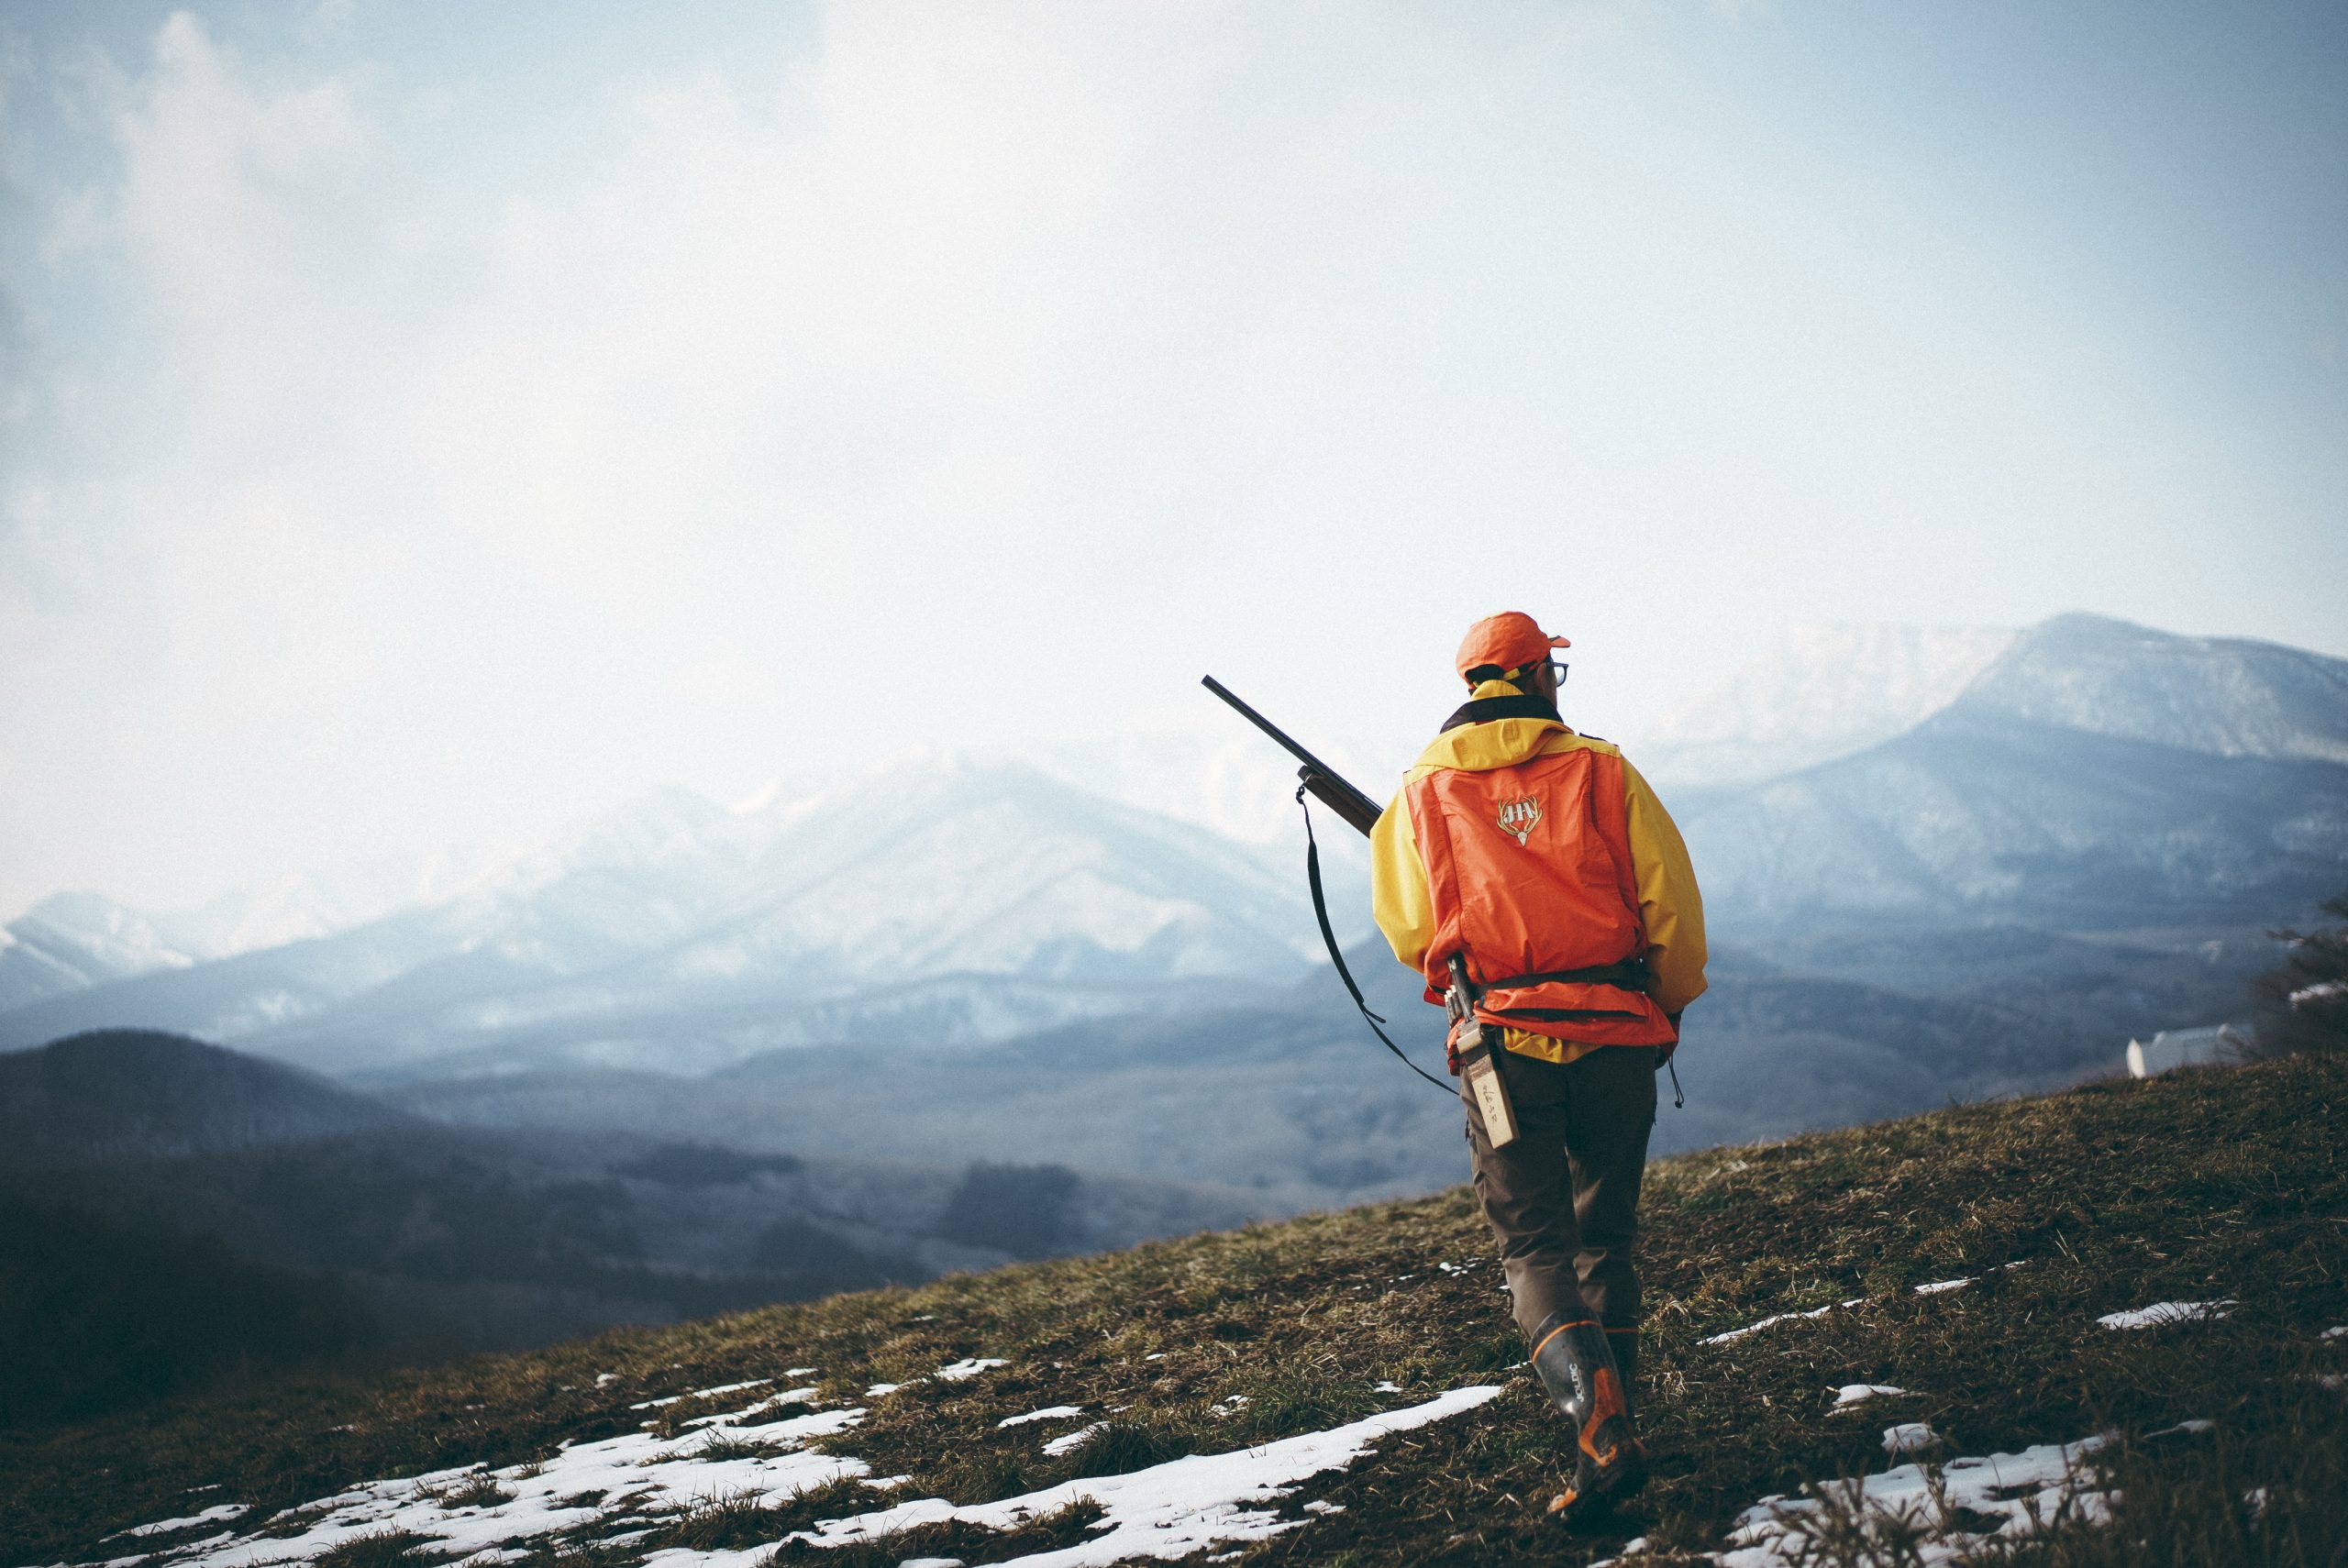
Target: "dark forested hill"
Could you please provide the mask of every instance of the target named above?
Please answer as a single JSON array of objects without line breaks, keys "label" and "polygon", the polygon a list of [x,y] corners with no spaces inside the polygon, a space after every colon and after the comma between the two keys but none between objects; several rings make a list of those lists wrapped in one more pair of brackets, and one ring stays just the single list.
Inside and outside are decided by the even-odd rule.
[{"label": "dark forested hill", "polygon": [[403,1124],[413,1120],[407,1113],[299,1070],[176,1034],[117,1029],[74,1035],[35,1049],[0,1054],[0,1163],[44,1163],[187,1154],[237,1149]]}]

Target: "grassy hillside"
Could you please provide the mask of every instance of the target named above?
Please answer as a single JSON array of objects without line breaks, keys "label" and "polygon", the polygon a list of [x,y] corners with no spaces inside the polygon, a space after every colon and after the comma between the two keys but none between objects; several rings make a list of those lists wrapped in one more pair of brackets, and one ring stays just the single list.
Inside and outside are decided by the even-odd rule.
[{"label": "grassy hillside", "polygon": [[[2323,1332],[2348,1320],[2348,1065],[2300,1058],[2234,1071],[2119,1084],[1673,1160],[1652,1168],[1645,1255],[1653,1308],[1645,1413],[1657,1480],[1614,1530],[1568,1539],[1539,1519],[1566,1457],[1524,1369],[1484,1235],[1464,1193],[602,1339],[374,1381],[189,1404],[0,1446],[0,1530],[13,1563],[300,1551],[350,1568],[504,1542],[514,1563],[617,1564],[682,1548],[664,1563],[750,1564],[788,1534],[932,1497],[925,1525],[880,1538],[836,1522],[774,1558],[855,1568],[922,1557],[1096,1562],[1114,1548],[1251,1563],[1581,1562],[1645,1543],[1633,1562],[1723,1551],[1747,1508],[1837,1475],[1880,1478],[1744,1529],[1736,1562],[1795,1562],[1805,1539],[1848,1562],[1868,1534],[1887,1562],[1915,1561],[1913,1535],[1980,1536],[1993,1560],[2035,1562],[2335,1562],[2348,1556],[2348,1336]],[[2173,1302],[2229,1302],[2200,1320],[2107,1329],[2099,1318]],[[1886,1429],[1922,1424],[1938,1440],[1911,1457],[1886,1452]],[[2094,1454],[2049,1452],[1971,1463],[2112,1432]],[[1902,1388],[1835,1412],[1834,1390],[1863,1383]],[[2033,1506],[2057,1518],[2028,1544],[2010,1521]],[[110,1533],[169,1519],[180,1529],[109,1541]],[[1908,1480],[1910,1523],[1884,1514]],[[336,1499],[361,1482],[426,1476]]]}]

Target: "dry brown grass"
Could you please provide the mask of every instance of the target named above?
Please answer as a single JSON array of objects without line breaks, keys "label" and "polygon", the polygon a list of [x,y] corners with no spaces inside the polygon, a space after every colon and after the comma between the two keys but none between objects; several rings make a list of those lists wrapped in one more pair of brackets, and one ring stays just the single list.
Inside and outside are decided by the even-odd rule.
[{"label": "dry brown grass", "polygon": [[[371,1477],[540,1457],[557,1443],[637,1430],[636,1401],[816,1365],[826,1401],[858,1400],[870,1382],[907,1383],[830,1446],[914,1481],[896,1494],[980,1502],[1075,1477],[1312,1430],[1473,1381],[1502,1381],[1507,1392],[1472,1415],[1388,1439],[1373,1457],[1310,1488],[1346,1510],[1310,1522],[1246,1551],[1248,1563],[1577,1562],[1643,1533],[1659,1551],[1714,1550],[1739,1509],[1810,1480],[1884,1469],[1883,1425],[1922,1419],[1969,1454],[2211,1418],[2221,1436],[2207,1445],[2121,1443],[2112,1461],[2126,1498],[2112,1529],[2062,1531],[2015,1558],[2036,1564],[2342,1562],[2343,1397],[2308,1379],[2348,1372],[2348,1343],[2314,1338],[2348,1317],[2348,1177],[2342,1170],[2348,1065],[2302,1058],[2234,1071],[2121,1084],[1667,1161],[1651,1171],[1645,1251],[1651,1322],[1645,1410],[1656,1479],[1618,1529],[1568,1540],[1539,1517],[1567,1457],[1528,1376],[1484,1237],[1463,1191],[1142,1248],[788,1307],[375,1380],[195,1404],[0,1447],[0,1530],[20,1563],[119,1555],[97,1543],[109,1530],[183,1511],[191,1486],[282,1509]],[[753,1545],[876,1502],[852,1483],[773,1509],[711,1500],[621,1552],[548,1541],[537,1561],[616,1564],[668,1545]],[[1002,1537],[960,1526],[843,1552],[787,1548],[777,1560],[846,1567],[930,1553],[985,1563],[1081,1535],[1073,1515]],[[2098,1330],[2097,1315],[2166,1298],[2238,1298],[2226,1320],[2132,1334]],[[1002,1415],[1067,1403],[1116,1425],[1058,1460],[1038,1452],[1060,1428],[995,1426]],[[1711,1347],[1702,1338],[1773,1314],[1859,1297],[1863,1304]],[[1894,1407],[1830,1416],[1828,1391],[1858,1381],[1912,1390]],[[1004,1356],[1010,1365],[964,1383],[914,1381],[969,1355]],[[1965,1291],[1919,1297],[1914,1284],[1975,1275]],[[2268,1500],[2253,1517],[2241,1496],[2263,1485]]]}]

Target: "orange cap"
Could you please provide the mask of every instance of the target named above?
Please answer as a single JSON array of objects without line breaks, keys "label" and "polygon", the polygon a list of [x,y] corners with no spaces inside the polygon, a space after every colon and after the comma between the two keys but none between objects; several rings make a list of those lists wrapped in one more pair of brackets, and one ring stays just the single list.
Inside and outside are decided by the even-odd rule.
[{"label": "orange cap", "polygon": [[1547,635],[1529,615],[1519,612],[1508,612],[1484,618],[1470,627],[1456,654],[1456,669],[1464,679],[1470,669],[1489,666],[1510,671],[1546,658],[1551,648],[1571,646],[1567,638]]}]

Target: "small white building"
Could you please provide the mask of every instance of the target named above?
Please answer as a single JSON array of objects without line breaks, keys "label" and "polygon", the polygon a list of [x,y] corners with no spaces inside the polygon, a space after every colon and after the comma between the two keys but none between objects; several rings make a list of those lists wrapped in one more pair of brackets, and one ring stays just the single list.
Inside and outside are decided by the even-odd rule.
[{"label": "small white building", "polygon": [[2253,1036],[2248,1027],[2229,1023],[2196,1029],[2158,1032],[2148,1041],[2131,1040],[2126,1050],[2127,1069],[2133,1077],[2144,1078],[2185,1066],[2237,1066],[2247,1057]]}]

